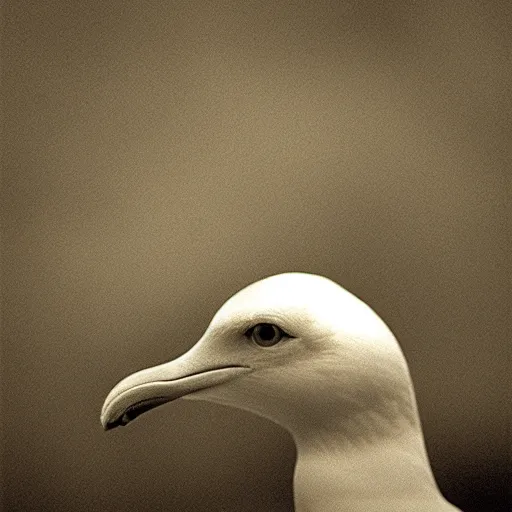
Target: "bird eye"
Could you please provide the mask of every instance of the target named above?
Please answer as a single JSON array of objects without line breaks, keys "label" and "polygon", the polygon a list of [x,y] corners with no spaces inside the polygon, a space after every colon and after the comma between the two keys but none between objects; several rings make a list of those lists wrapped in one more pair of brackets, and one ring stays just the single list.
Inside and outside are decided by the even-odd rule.
[{"label": "bird eye", "polygon": [[246,335],[252,339],[256,344],[262,347],[270,347],[275,345],[281,341],[283,337],[287,336],[279,327],[273,324],[265,323],[261,323],[253,327],[246,332]]}]

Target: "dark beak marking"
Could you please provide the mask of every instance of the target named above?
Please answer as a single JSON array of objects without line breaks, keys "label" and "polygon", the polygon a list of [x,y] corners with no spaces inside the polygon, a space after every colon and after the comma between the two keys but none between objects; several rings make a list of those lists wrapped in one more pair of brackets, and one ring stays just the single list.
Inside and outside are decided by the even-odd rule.
[{"label": "dark beak marking", "polygon": [[117,419],[107,424],[105,430],[109,430],[119,426],[124,426],[142,414],[154,408],[171,401],[171,399],[164,397],[153,397],[148,399],[142,400],[132,405]]}]

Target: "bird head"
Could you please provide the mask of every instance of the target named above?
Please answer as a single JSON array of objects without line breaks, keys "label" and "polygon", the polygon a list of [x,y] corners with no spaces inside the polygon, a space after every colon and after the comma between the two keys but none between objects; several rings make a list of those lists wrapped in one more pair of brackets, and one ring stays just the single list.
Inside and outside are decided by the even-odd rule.
[{"label": "bird head", "polygon": [[354,424],[360,418],[373,415],[406,416],[414,413],[407,366],[394,336],[374,311],[362,301],[329,279],[315,275],[302,273],[287,273],[272,276],[252,284],[232,296],[216,313],[201,339],[186,353],[174,360],[130,375],[115,386],[106,398],[101,415],[102,425],[107,429],[126,424],[148,410],[178,398],[209,401],[245,409],[273,420],[300,437],[302,430],[312,431]]}]

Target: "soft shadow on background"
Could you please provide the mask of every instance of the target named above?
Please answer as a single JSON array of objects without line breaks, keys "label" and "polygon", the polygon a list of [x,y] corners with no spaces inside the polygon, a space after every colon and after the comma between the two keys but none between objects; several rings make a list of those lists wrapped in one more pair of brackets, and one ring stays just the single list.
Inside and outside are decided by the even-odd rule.
[{"label": "soft shadow on background", "polygon": [[104,397],[120,378],[138,369],[177,357],[199,338],[216,309],[239,288],[269,274],[295,269],[327,275],[367,301],[388,323],[402,344],[414,379],[429,452],[437,479],[445,495],[466,512],[507,510],[509,344],[508,267],[506,228],[508,140],[510,67],[510,36],[507,30],[508,2],[364,2],[172,2],[4,1],[3,82],[4,99],[2,400],[3,442],[2,491],[5,511],[292,511],[293,444],[287,433],[260,418],[214,405],[179,401],[151,412],[125,429],[103,433],[98,418]]}]

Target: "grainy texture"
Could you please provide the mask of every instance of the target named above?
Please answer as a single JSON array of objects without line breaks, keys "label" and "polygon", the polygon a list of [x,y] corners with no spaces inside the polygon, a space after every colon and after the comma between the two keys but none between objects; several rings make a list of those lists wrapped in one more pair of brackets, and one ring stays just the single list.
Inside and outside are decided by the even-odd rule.
[{"label": "grainy texture", "polygon": [[506,283],[511,271],[507,257],[506,219],[510,64],[509,2],[314,2],[308,7],[290,2],[4,1],[3,72],[4,119],[2,204],[3,312],[2,341],[3,491],[6,511],[167,510],[290,511],[293,441],[277,427],[242,412],[209,405],[182,403],[150,413],[143,423],[106,436],[97,419],[105,393],[126,373],[174,358],[197,340],[224,298],[250,282],[273,273],[300,270],[326,275],[368,301],[391,327],[403,347],[410,366],[433,467],[445,495],[466,512],[505,509],[507,347],[510,324]]}]

